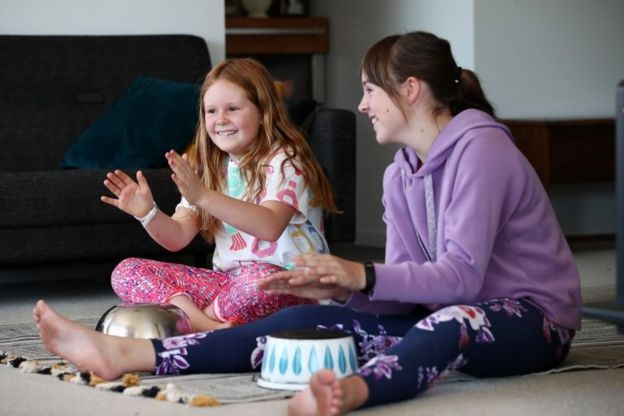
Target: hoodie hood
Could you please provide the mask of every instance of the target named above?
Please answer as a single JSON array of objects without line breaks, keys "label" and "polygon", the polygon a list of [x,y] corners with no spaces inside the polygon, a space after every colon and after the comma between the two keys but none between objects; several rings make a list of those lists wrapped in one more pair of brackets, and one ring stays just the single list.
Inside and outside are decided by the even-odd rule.
[{"label": "hoodie hood", "polygon": [[456,115],[442,131],[433,143],[431,148],[424,163],[420,161],[415,151],[410,148],[402,148],[395,155],[394,161],[400,168],[404,175],[419,177],[423,177],[433,172],[445,163],[447,158],[458,141],[465,137],[470,137],[470,132],[475,129],[488,128],[486,127],[501,129],[510,140],[514,141],[510,131],[508,127],[496,121],[493,117],[486,113],[479,110],[472,109],[468,109]]}]

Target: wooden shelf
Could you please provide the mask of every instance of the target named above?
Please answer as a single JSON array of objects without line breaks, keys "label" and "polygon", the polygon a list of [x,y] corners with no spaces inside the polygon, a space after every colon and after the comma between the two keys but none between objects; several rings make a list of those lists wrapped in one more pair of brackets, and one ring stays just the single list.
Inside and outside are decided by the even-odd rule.
[{"label": "wooden shelf", "polygon": [[238,17],[226,17],[226,53],[229,57],[233,55],[284,54],[326,54],[329,49],[329,28],[328,19],[323,17],[278,17],[260,18]]},{"label": "wooden shelf", "polygon": [[535,169],[547,192],[552,183],[608,182],[615,179],[615,134],[614,119],[572,119],[570,120],[502,120],[511,130],[517,145]]}]

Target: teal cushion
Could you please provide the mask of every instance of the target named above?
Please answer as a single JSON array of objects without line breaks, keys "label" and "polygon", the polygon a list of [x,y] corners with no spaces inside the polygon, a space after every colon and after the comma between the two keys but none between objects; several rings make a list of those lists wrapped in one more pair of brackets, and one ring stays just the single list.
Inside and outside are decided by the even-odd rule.
[{"label": "teal cushion", "polygon": [[62,162],[62,168],[96,168],[113,169],[117,168],[138,169],[163,167],[167,165],[164,153],[172,148],[179,152],[184,150],[193,137],[198,121],[199,88],[195,85],[147,77],[138,77],[129,88],[99,119],[80,135],[67,151]]}]

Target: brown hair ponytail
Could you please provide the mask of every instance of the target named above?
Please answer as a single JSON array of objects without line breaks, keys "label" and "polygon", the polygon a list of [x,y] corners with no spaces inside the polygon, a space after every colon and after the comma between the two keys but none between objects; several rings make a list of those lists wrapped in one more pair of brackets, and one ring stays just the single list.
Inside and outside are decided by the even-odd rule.
[{"label": "brown hair ponytail", "polygon": [[395,102],[399,103],[398,88],[410,75],[426,82],[438,106],[434,111],[439,112],[447,108],[455,115],[466,109],[472,108],[480,110],[494,116],[494,109],[487,99],[482,89],[476,74],[472,71],[458,67],[452,54],[449,42],[430,33],[421,31],[417,31],[399,35],[389,36],[379,41],[370,48],[362,61],[361,72],[365,74],[370,82],[383,88]]},{"label": "brown hair ponytail", "polygon": [[495,116],[493,107],[486,97],[483,91],[479,80],[476,74],[471,70],[458,67],[459,75],[457,83],[458,89],[456,98],[449,100],[449,106],[452,115],[455,115],[466,109],[472,108],[483,111],[494,117]]}]

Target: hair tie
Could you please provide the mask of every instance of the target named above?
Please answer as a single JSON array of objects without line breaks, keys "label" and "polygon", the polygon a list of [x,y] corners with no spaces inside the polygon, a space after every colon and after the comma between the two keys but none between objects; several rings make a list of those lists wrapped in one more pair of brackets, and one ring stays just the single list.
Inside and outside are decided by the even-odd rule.
[{"label": "hair tie", "polygon": [[454,82],[455,84],[459,84],[461,80],[461,75],[463,70],[462,67],[458,66],[457,65],[456,71],[456,75],[454,78]]}]

